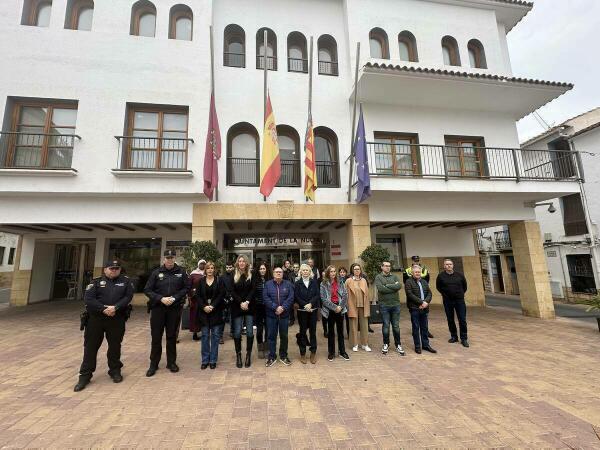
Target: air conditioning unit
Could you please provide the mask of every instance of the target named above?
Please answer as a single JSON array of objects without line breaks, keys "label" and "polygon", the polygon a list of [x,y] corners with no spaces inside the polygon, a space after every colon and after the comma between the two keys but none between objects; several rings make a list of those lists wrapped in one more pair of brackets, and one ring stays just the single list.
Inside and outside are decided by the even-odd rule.
[{"label": "air conditioning unit", "polygon": [[552,233],[548,232],[546,233],[544,233],[544,241],[547,242],[552,242],[553,238]]}]

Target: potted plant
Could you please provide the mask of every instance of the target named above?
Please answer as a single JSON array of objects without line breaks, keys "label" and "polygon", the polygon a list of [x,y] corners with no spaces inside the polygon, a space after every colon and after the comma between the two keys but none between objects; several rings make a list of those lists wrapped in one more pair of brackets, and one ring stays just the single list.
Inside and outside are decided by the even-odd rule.
[{"label": "potted plant", "polygon": [[[588,307],[585,312],[589,312],[594,311],[600,312],[600,295],[598,295],[586,300],[582,300],[578,303],[585,305],[589,306]],[[599,333],[600,331],[600,316],[596,317],[598,323]]]}]

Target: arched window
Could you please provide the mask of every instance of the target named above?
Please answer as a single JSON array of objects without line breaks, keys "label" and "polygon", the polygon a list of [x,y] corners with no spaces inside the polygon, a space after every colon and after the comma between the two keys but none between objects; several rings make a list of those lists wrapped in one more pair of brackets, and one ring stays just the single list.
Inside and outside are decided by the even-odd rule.
[{"label": "arched window", "polygon": [[94,7],[94,0],[69,0],[67,6],[65,21],[65,29],[68,29],[84,31],[91,31],[92,27]]},{"label": "arched window", "polygon": [[188,6],[181,4],[172,7],[170,11],[169,34],[169,39],[184,40],[191,41],[193,34],[193,12]]},{"label": "arched window", "polygon": [[322,35],[318,40],[317,44],[318,48],[318,73],[324,75],[338,76],[338,63],[337,44],[335,39],[329,35]]},{"label": "arched window", "polygon": [[441,44],[442,46],[443,59],[444,65],[457,66],[461,66],[460,56],[458,46],[456,39],[450,36],[445,36],[442,40]]},{"label": "arched window", "polygon": [[130,33],[132,35],[150,37],[155,37],[156,23],[156,9],[153,3],[147,0],[138,0],[132,7]]},{"label": "arched window", "polygon": [[408,31],[402,31],[398,37],[400,59],[403,61],[414,62],[418,62],[418,54],[417,49],[416,40],[413,34]]},{"label": "arched window", "polygon": [[293,32],[288,35],[287,41],[288,55],[288,72],[299,72],[308,73],[307,41],[305,36],[299,32]]},{"label": "arched window", "polygon": [[315,142],[316,164],[318,188],[329,187],[339,187],[339,163],[338,140],[337,136],[331,129],[324,127],[318,127],[314,128]]},{"label": "arched window", "polygon": [[370,31],[369,37],[370,41],[370,54],[371,58],[384,59],[390,59],[389,51],[388,38],[386,33],[383,29],[379,28],[375,28]]},{"label": "arched window", "polygon": [[223,62],[224,66],[245,68],[245,32],[241,27],[235,24],[229,24],[224,31],[224,47]]},{"label": "arched window", "polygon": [[468,42],[468,49],[470,64],[471,68],[476,68],[487,69],[487,65],[484,48],[480,41],[476,39],[473,39]]},{"label": "arched window", "polygon": [[265,54],[264,31],[267,31],[266,53],[267,59],[267,70],[277,70],[277,38],[275,33],[270,29],[266,28],[262,28],[257,31],[256,38],[257,60],[256,65],[257,69],[264,69],[264,56]]},{"label": "arched window", "polygon": [[233,125],[229,130],[227,136],[227,185],[259,186],[260,163],[259,156],[259,135],[255,127],[248,123],[244,122]]},{"label": "arched window", "polygon": [[43,27],[49,27],[52,7],[52,0],[25,0],[23,8],[21,23],[23,25]]},{"label": "arched window", "polygon": [[278,125],[277,128],[278,141],[280,153],[281,171],[281,176],[277,186],[296,187],[301,186],[300,177],[300,138],[298,133],[293,127],[286,125]]}]

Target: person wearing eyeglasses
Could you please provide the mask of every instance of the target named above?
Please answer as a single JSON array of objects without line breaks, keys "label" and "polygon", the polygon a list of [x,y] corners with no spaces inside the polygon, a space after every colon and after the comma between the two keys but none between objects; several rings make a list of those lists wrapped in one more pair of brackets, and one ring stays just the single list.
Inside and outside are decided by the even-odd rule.
[{"label": "person wearing eyeglasses", "polygon": [[74,388],[75,393],[83,390],[90,382],[96,368],[97,354],[105,335],[108,345],[107,357],[109,369],[108,373],[114,383],[120,383],[123,379],[121,372],[123,365],[120,360],[121,354],[121,345],[125,330],[125,323],[127,319],[127,309],[133,297],[133,285],[127,276],[121,274],[121,266],[119,262],[113,260],[105,263],[102,276],[94,279],[87,287],[84,296],[85,305],[89,316],[84,334],[84,355],[80,369],[78,382]]}]

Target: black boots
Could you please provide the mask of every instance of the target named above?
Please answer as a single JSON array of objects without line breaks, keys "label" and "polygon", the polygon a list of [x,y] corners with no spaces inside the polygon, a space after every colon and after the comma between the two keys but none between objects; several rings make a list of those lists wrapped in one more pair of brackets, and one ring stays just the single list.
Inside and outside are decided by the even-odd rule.
[{"label": "black boots", "polygon": [[234,338],[235,349],[236,353],[236,366],[237,368],[241,368],[243,367],[241,353],[241,338]]},{"label": "black boots", "polygon": [[248,368],[251,366],[251,358],[254,339],[254,338],[247,337],[246,343],[247,341],[246,352],[245,367]]},{"label": "black boots", "polygon": [[78,382],[75,386],[74,388],[74,392],[78,392],[83,390],[90,382],[90,378],[80,376]]}]

